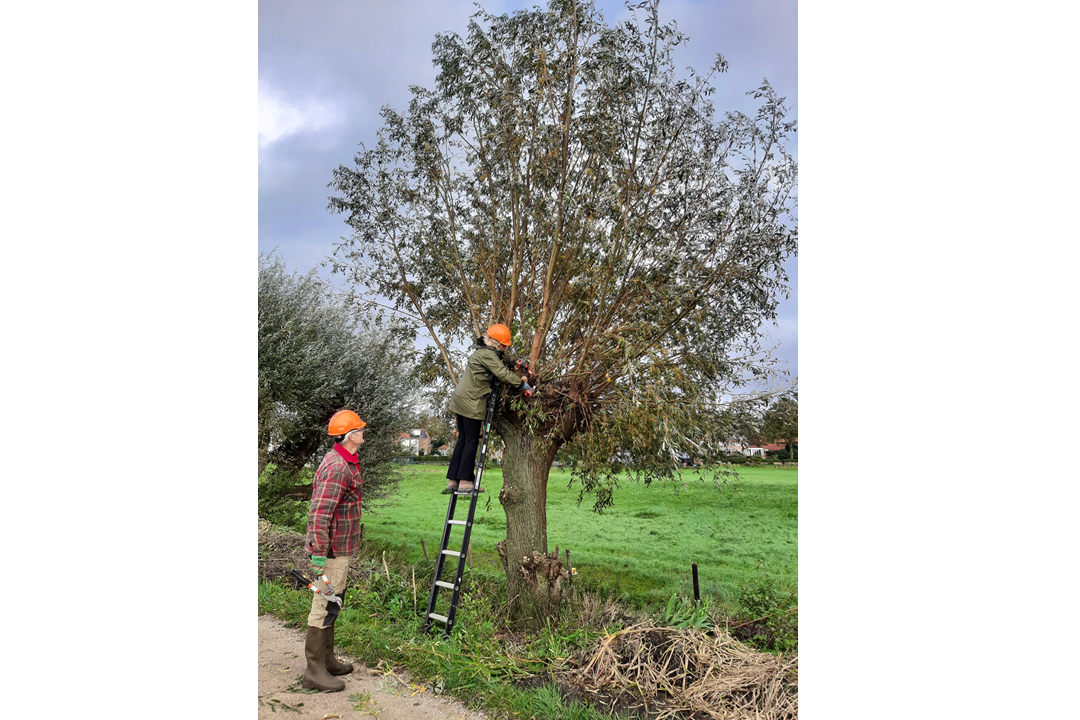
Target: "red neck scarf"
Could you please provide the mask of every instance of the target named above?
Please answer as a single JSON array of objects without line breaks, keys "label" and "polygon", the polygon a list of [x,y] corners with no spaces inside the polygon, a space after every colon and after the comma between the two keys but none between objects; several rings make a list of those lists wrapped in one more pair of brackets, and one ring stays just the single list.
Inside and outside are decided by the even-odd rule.
[{"label": "red neck scarf", "polygon": [[333,447],[344,459],[350,463],[356,464],[358,461],[358,455],[350,453],[341,445],[336,442]]}]

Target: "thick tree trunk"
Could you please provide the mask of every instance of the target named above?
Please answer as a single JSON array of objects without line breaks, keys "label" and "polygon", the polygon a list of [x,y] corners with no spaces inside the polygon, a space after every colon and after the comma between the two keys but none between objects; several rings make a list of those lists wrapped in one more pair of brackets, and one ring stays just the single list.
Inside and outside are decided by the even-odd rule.
[{"label": "thick tree trunk", "polygon": [[290,475],[299,473],[310,460],[323,441],[323,436],[314,434],[283,439],[269,455],[269,460],[276,464],[278,473]]},{"label": "thick tree trunk", "polygon": [[521,428],[502,422],[499,429],[505,444],[503,460],[503,488],[499,495],[507,520],[507,539],[498,544],[498,550],[506,573],[511,620],[522,626],[531,626],[540,623],[558,609],[568,574],[557,554],[548,555],[546,508],[547,483],[551,466],[560,443],[524,433]]}]

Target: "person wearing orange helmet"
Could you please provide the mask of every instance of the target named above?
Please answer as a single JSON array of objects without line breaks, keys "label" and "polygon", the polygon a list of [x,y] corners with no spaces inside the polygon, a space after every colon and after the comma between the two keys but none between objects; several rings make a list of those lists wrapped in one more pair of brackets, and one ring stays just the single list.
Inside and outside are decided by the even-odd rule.
[{"label": "person wearing orange helmet", "polygon": [[[509,386],[522,389],[529,397],[534,391],[526,381],[513,373],[503,363],[503,353],[511,346],[511,334],[509,328],[501,323],[489,327],[486,333],[476,341],[477,346],[468,360],[450,401],[449,410],[456,414],[458,435],[447,475],[448,483],[444,493],[473,491],[476,455],[482,426],[491,389],[492,377]],[[484,492],[484,488],[478,488],[476,492]]]},{"label": "person wearing orange helmet", "polygon": [[[325,455],[315,474],[307,524],[307,537],[305,549],[311,556],[311,566],[316,579],[325,574],[334,593],[343,600],[351,557],[358,552],[361,511],[361,491],[362,479],[357,450],[364,443],[363,429],[367,424],[352,410],[340,410],[329,420],[328,434],[336,439],[332,450]],[[316,593],[313,597],[311,610],[308,617],[305,650],[307,664],[302,683],[304,688],[334,691],[344,690],[345,682],[334,676],[349,674],[353,669],[351,664],[339,662],[334,654],[334,629],[338,613],[329,610],[326,594]]]}]

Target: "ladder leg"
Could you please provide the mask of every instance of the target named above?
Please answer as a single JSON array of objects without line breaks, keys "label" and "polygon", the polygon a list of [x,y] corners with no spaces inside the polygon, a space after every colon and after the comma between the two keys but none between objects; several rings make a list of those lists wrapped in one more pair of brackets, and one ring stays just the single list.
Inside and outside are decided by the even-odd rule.
[{"label": "ladder leg", "polygon": [[[444,628],[445,637],[449,637],[454,623],[459,602],[460,592],[465,564],[470,541],[474,515],[479,493],[475,491],[471,495],[468,517],[462,542],[462,548],[459,554],[453,590],[451,598],[447,622]],[[480,486],[477,481],[476,487]]]},{"label": "ladder leg", "polygon": [[[460,596],[460,592],[481,480],[485,464],[491,426],[497,403],[500,384],[493,378],[485,419],[482,430],[481,442],[475,468],[472,493],[452,493],[444,526],[443,536],[435,570],[431,593],[423,627],[424,632],[429,632],[435,619],[444,623],[443,632],[446,637],[450,636],[454,624]],[[436,606],[444,557],[448,554],[458,556],[458,563],[450,601],[450,606],[446,616],[437,615],[434,611]],[[462,544],[460,552],[447,551],[457,494],[470,494],[470,501]]]},{"label": "ladder leg", "polygon": [[424,632],[429,632],[432,625],[431,615],[434,613],[439,591],[439,582],[443,568],[445,556],[443,551],[447,549],[451,527],[451,520],[453,519],[456,505],[456,495],[451,493],[443,532],[437,558],[428,606],[425,615],[425,619],[423,628]]}]

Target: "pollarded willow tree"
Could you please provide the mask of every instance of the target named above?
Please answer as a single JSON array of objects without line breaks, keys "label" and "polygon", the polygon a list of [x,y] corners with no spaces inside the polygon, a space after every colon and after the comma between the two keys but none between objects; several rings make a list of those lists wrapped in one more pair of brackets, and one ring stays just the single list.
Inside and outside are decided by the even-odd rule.
[{"label": "pollarded willow tree", "polygon": [[754,118],[734,111],[719,117],[712,106],[713,80],[727,68],[720,55],[708,75],[676,73],[673,52],[687,39],[673,26],[659,23],[656,0],[637,6],[644,18],[610,28],[588,0],[552,0],[546,8],[499,16],[476,12],[465,37],[438,34],[432,48],[438,73],[434,89],[414,87],[407,113],[384,108],[377,144],[356,154],[354,167],[334,170],[330,209],[345,214],[354,233],[336,248],[332,266],[371,293],[390,299],[435,341],[427,357],[454,383],[463,354],[455,351],[497,321],[515,330],[515,348],[538,372],[542,384],[536,400],[506,399],[496,425],[505,445],[501,501],[507,520],[507,538],[501,546],[514,616],[535,616],[540,597],[528,560],[547,551],[546,491],[550,467],[560,446],[573,442],[581,459],[574,473],[584,492],[595,493],[597,511],[611,503],[616,476],[626,468],[643,480],[672,479],[682,455],[711,459],[720,453],[717,400],[746,382],[775,372],[762,349],[765,322],[774,320],[778,299],[788,293],[783,261],[797,252],[796,164],[786,148],[797,125],[767,81],[751,93],[759,107]]}]

